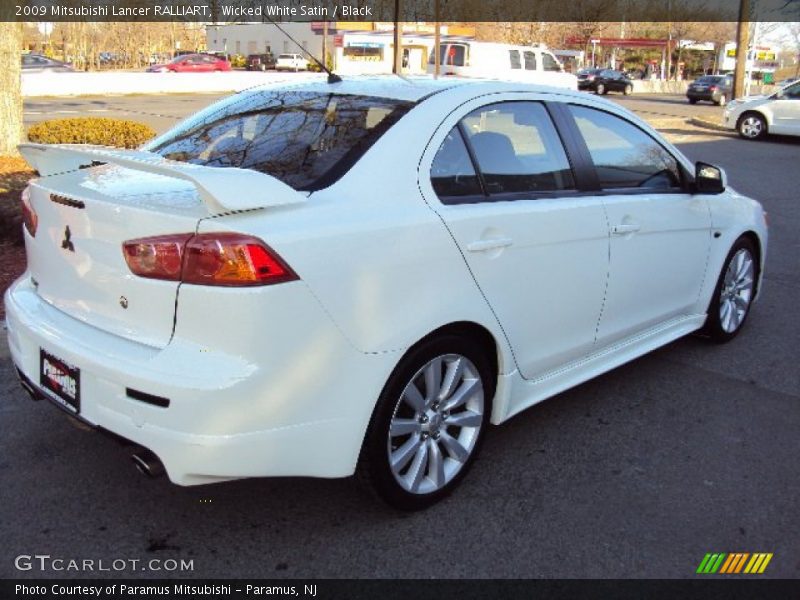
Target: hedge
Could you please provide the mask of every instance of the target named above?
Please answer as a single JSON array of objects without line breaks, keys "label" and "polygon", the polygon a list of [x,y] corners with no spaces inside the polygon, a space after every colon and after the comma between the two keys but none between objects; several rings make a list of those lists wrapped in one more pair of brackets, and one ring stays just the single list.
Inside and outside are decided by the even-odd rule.
[{"label": "hedge", "polygon": [[156,136],[156,132],[147,125],[129,120],[92,117],[77,117],[44,121],[33,125],[28,131],[28,140],[35,143],[54,144],[68,143],[101,145],[125,148],[136,148]]}]

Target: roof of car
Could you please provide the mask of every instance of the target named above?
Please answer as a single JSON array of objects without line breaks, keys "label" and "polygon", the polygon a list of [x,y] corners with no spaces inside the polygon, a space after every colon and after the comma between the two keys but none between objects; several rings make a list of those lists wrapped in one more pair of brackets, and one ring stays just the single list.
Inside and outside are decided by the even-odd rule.
[{"label": "roof of car", "polygon": [[[307,75],[303,80],[293,83],[270,84],[249,89],[248,91],[267,89],[290,89],[301,91],[369,96],[416,102],[441,91],[464,88],[469,85],[471,89],[485,93],[508,91],[552,92],[578,96],[578,92],[566,89],[527,83],[470,78],[461,78],[443,77],[436,80],[431,76],[402,77],[389,75],[383,76],[344,76],[341,82],[333,84],[326,83],[326,75]],[[479,85],[482,89],[476,90]]]}]

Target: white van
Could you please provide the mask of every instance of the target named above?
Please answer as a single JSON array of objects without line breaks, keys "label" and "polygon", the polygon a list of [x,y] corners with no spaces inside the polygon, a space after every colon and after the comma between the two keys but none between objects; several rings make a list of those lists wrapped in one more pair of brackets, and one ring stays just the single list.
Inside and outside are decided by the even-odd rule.
[{"label": "white van", "polygon": [[[440,74],[530,82],[577,90],[577,79],[575,75],[565,72],[557,58],[543,45],[528,46],[470,41],[448,41],[440,43]],[[435,56],[432,49],[429,59],[427,73],[433,73],[435,69]]]}]

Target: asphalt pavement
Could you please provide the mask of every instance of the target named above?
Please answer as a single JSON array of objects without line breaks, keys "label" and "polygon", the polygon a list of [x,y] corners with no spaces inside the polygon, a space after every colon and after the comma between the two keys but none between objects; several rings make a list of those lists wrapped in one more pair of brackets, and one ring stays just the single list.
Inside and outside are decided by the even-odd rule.
[{"label": "asphalt pavement", "polygon": [[[3,508],[0,577],[113,576],[117,573],[17,571],[13,560],[20,554],[45,554],[70,559],[192,559],[194,569],[174,576],[215,577],[596,577],[691,578],[707,552],[774,552],[764,577],[800,577],[800,321],[796,312],[800,289],[800,206],[797,201],[797,167],[800,162],[800,140],[782,139],[754,142],[682,126],[667,133],[690,158],[723,165],[733,187],[762,201],[769,212],[770,242],[763,293],[741,335],[727,346],[690,336],[542,403],[489,432],[484,449],[468,478],[450,499],[420,514],[397,514],[360,492],[352,480],[261,479],[190,488],[140,477],[123,449],[101,435],[76,430],[58,409],[44,402],[32,403],[18,387],[8,355],[0,348],[0,504]],[[104,107],[128,114],[158,113],[158,119],[174,119],[209,102],[207,97],[155,98],[110,99]],[[719,111],[719,107],[689,107],[678,100],[613,97],[643,115],[649,110],[679,121],[685,111]],[[165,572],[133,570],[121,574],[148,577],[164,576]],[[60,103],[83,112],[85,99]],[[26,103],[26,119],[36,103]]]}]

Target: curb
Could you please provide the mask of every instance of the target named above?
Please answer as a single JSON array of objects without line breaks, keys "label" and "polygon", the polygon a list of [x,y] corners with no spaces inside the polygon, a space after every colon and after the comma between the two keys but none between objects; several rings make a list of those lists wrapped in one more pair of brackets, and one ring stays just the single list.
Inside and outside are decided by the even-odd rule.
[{"label": "curb", "polygon": [[698,127],[732,135],[736,134],[733,130],[726,128],[719,124],[702,118],[697,117],[693,117],[688,120],[688,124]]}]

